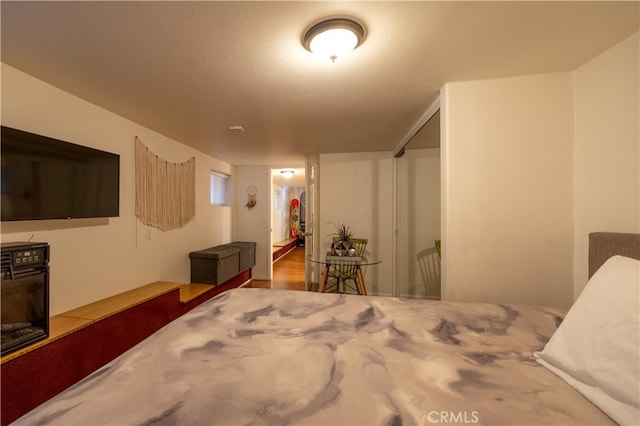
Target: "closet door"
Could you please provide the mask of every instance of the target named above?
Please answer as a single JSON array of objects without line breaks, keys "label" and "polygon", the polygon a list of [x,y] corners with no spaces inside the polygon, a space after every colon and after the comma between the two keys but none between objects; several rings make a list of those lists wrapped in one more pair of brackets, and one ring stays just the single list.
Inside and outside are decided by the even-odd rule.
[{"label": "closet door", "polygon": [[436,242],[440,240],[440,123],[438,110],[406,145],[396,157],[397,208],[396,217],[397,230],[396,251],[396,282],[394,296],[399,297],[440,299],[441,291],[440,256]]},{"label": "closet door", "polygon": [[[319,242],[314,237],[318,227],[315,220],[317,216],[318,210],[316,183],[317,157],[308,157],[306,164],[306,190],[303,204],[304,208],[305,232],[305,257],[313,257],[317,251]],[[320,279],[320,265],[312,262],[305,262],[305,289],[308,290],[316,289]]]}]

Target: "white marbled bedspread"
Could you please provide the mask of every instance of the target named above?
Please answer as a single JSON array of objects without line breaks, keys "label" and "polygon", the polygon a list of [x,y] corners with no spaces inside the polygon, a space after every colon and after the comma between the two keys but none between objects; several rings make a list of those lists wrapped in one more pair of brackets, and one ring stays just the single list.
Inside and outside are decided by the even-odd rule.
[{"label": "white marbled bedspread", "polygon": [[534,361],[531,352],[542,349],[564,315],[557,310],[524,306],[447,303],[430,301],[257,289],[236,289],[217,296],[162,329],[86,379],[19,419],[15,424],[80,425],[408,425],[455,424],[518,425],[611,424],[611,420],[572,388]]}]

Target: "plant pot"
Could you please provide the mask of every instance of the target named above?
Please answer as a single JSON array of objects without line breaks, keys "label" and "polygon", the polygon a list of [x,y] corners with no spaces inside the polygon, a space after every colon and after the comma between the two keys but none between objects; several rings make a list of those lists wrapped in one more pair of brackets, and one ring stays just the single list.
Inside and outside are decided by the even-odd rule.
[{"label": "plant pot", "polygon": [[352,245],[347,241],[336,241],[332,243],[331,247],[331,251],[332,255],[341,256],[348,256],[349,252],[349,251],[352,247]]}]

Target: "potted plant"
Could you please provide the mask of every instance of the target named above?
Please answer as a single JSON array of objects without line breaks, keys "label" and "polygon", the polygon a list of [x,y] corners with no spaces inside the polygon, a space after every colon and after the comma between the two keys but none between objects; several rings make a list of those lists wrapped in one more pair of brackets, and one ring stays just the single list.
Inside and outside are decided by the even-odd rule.
[{"label": "potted plant", "polygon": [[345,255],[349,255],[350,251],[353,247],[352,243],[351,238],[353,234],[349,226],[343,224],[339,223],[333,223],[336,229],[331,247],[332,254],[340,256]]}]

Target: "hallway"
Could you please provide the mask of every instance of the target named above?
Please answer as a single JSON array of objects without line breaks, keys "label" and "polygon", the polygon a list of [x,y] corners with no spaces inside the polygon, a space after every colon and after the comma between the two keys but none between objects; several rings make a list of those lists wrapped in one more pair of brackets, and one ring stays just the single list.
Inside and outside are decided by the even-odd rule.
[{"label": "hallway", "polygon": [[305,247],[296,247],[288,253],[276,261],[273,266],[273,276],[271,281],[265,280],[253,280],[245,287],[260,288],[285,289],[305,291]]}]

